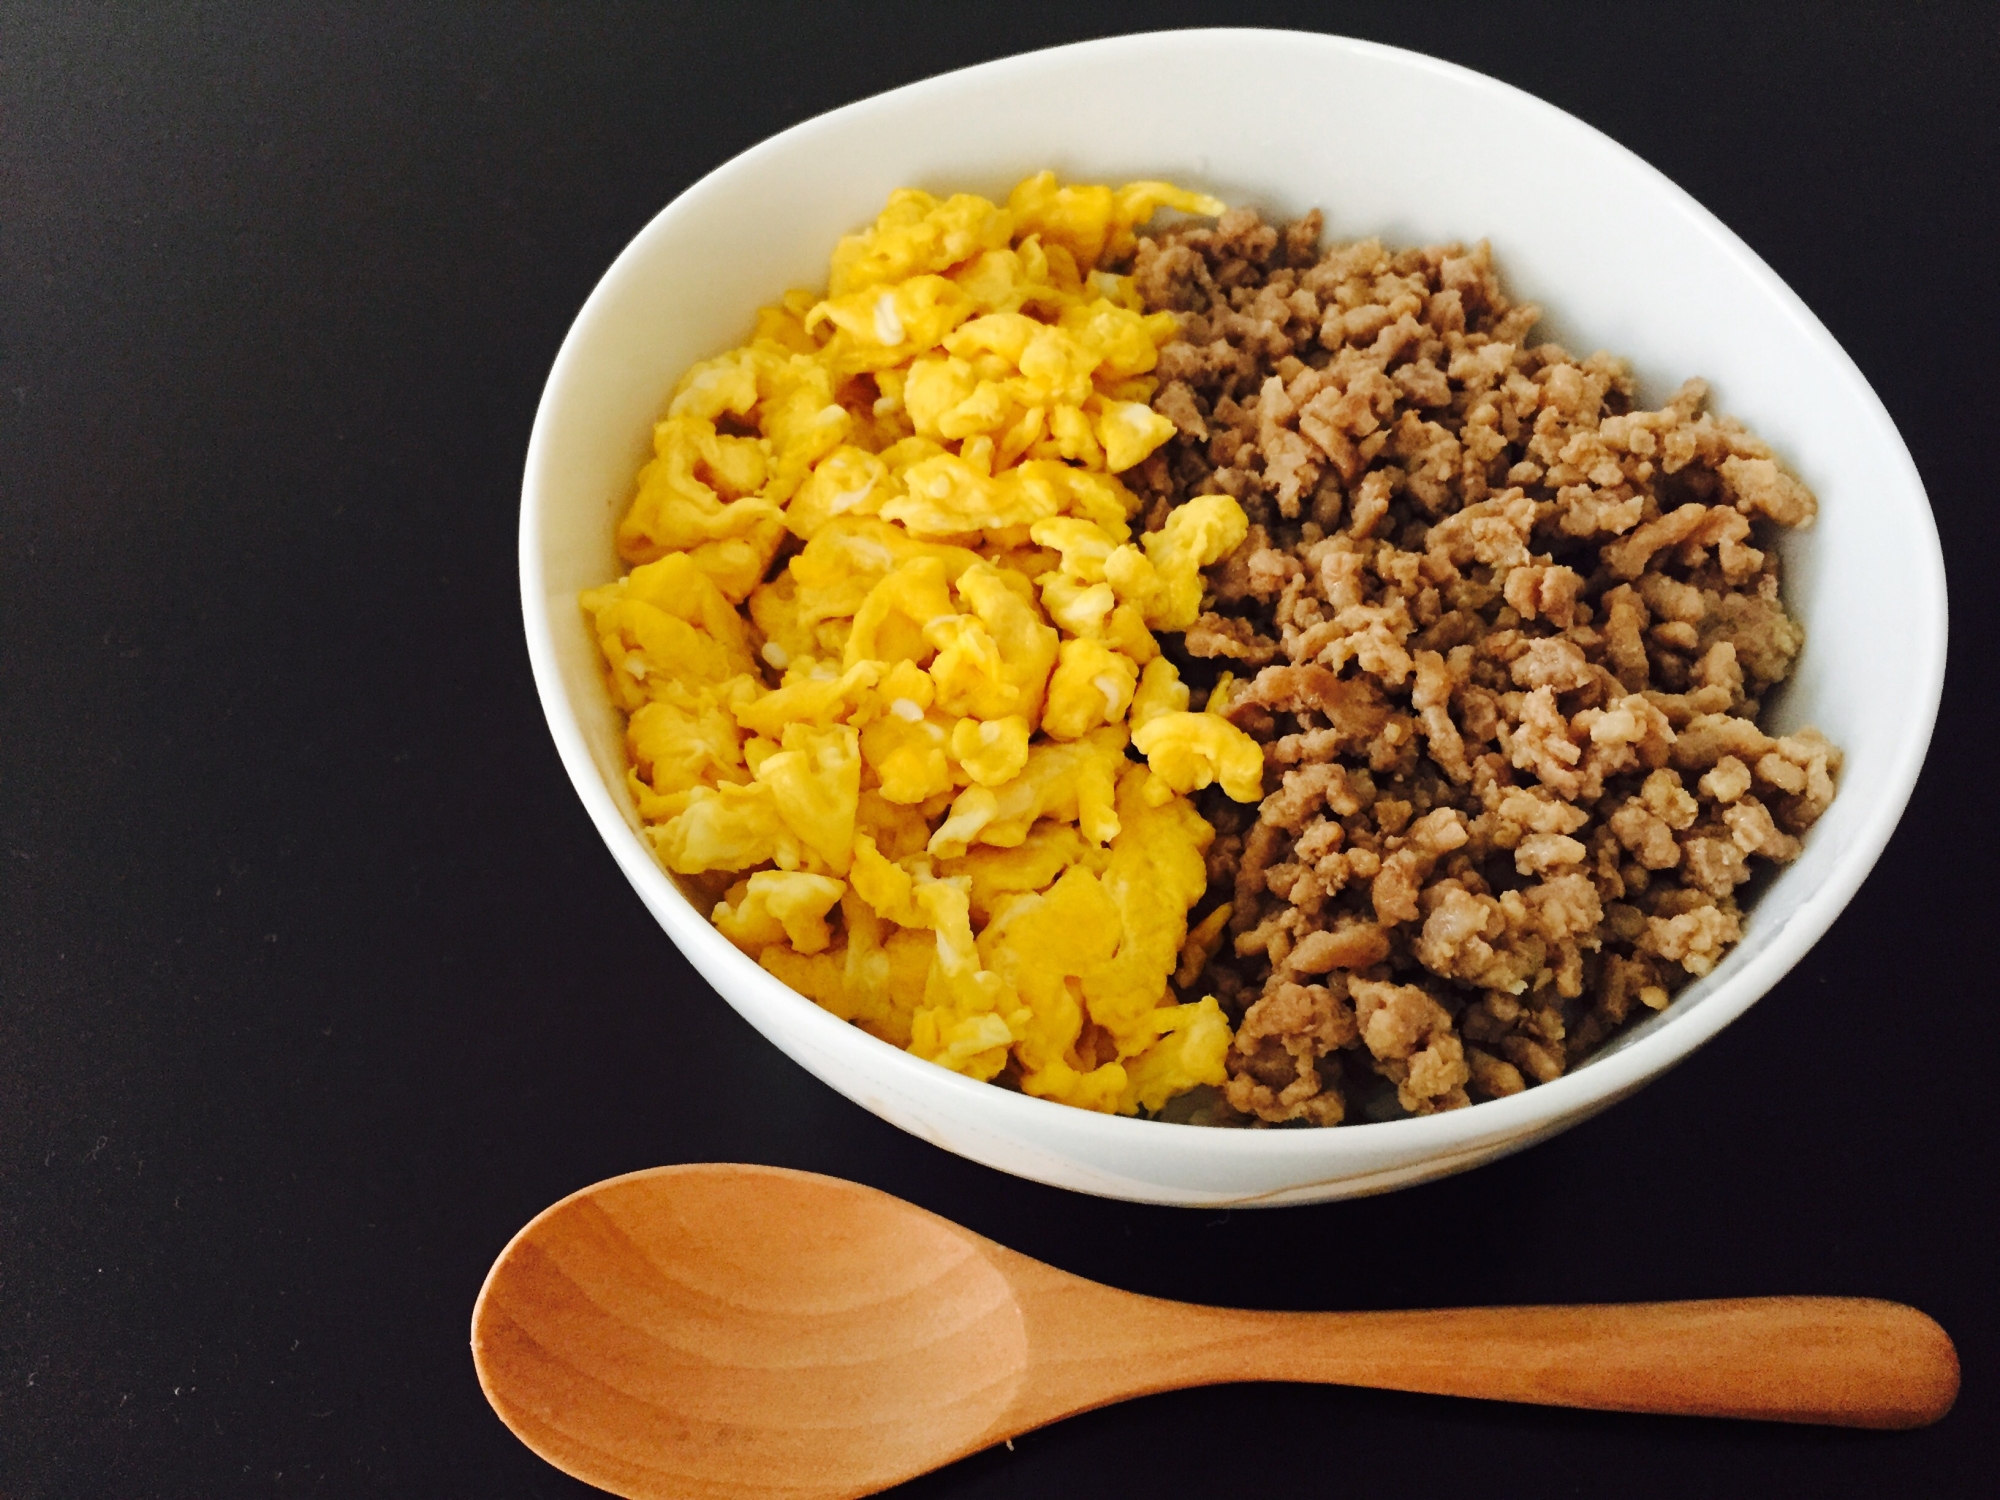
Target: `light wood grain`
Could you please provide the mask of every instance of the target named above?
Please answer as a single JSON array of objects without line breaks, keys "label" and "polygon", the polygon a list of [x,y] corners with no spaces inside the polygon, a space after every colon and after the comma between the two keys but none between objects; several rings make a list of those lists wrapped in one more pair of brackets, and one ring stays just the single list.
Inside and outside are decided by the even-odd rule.
[{"label": "light wood grain", "polygon": [[536,1452],[570,1474],[622,1496],[834,1500],[873,1492],[1059,1418],[1136,1395],[1228,1380],[1324,1382],[1575,1407],[1899,1428],[1937,1421],[1956,1399],[1958,1359],[1942,1328],[1914,1308],[1868,1299],[1803,1298],[1366,1313],[1265,1313],[1194,1306],[1125,1293],[1048,1267],[883,1193],[837,1179],[764,1167],[710,1164],[663,1168],[609,1180],[563,1201],[533,1220],[498,1258],[475,1305],[471,1341],[480,1383],[500,1417]]}]

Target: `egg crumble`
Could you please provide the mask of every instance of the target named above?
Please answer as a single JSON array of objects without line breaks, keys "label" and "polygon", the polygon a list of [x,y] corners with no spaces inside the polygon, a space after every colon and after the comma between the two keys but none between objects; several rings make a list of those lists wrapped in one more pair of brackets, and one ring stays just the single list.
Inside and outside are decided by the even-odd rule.
[{"label": "egg crumble", "polygon": [[615,538],[629,573],[582,596],[626,730],[631,796],[661,862],[709,900],[717,929],[799,993],[894,1045],[972,1077],[1095,1111],[1152,1112],[1197,1085],[1222,1086],[1233,1032],[1214,996],[1181,1002],[1169,986],[1189,947],[1188,912],[1207,890],[1211,828],[1188,796],[1212,785],[1247,803],[1263,797],[1263,751],[1220,713],[1197,712],[1154,632],[1187,630],[1201,614],[1204,569],[1234,552],[1249,532],[1244,509],[1228,495],[1198,497],[1135,539],[1136,497],[1119,478],[1175,436],[1175,422],[1153,409],[1159,348],[1180,333],[1174,313],[1147,313],[1131,278],[1108,270],[1133,255],[1136,230],[1161,209],[1214,217],[1224,205],[1166,184],[1062,185],[1048,171],[1019,183],[1006,202],[899,190],[872,226],[834,247],[826,295],[796,290],[760,312],[749,343],[691,368],[676,387]]}]

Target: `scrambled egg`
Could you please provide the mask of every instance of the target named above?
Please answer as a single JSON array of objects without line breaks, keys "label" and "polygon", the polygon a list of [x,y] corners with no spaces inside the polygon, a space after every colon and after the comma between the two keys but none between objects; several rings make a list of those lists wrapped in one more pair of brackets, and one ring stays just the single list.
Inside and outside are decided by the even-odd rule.
[{"label": "scrambled egg", "polygon": [[[630,790],[662,863],[710,891],[716,928],[800,993],[895,1045],[969,1076],[1100,1111],[1149,1112],[1196,1084],[1221,1084],[1231,1030],[1214,997],[1178,1004],[1171,990],[1213,834],[1186,794],[1214,783],[1243,802],[1262,796],[1262,752],[1217,712],[1197,712],[1152,632],[1186,630],[1200,611],[1201,571],[1241,543],[1248,523],[1233,498],[1207,495],[1178,508],[1159,530],[1134,537],[1135,498],[1117,478],[1173,435],[1150,405],[1159,347],[1176,333],[1172,315],[1147,315],[1130,279],[1104,268],[1131,254],[1135,229],[1161,208],[1215,215],[1221,204],[1163,183],[1061,185],[1046,171],[1018,185],[1006,202],[899,190],[871,228],[835,246],[826,296],[796,291],[759,313],[750,343],[691,368],[674,392],[615,538],[630,572],[583,596],[627,727]],[[1194,941],[1219,940],[1212,916]]]}]

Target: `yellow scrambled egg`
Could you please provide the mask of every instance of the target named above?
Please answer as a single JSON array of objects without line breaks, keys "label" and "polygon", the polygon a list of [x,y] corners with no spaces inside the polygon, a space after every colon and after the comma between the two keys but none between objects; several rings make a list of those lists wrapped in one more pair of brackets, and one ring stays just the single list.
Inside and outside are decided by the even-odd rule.
[{"label": "yellow scrambled egg", "polygon": [[1135,538],[1136,497],[1118,480],[1174,432],[1150,407],[1158,347],[1176,333],[1172,315],[1147,315],[1130,279],[1110,272],[1158,208],[1215,215],[1220,203],[1164,184],[1065,186],[1047,172],[1020,183],[1006,202],[899,190],[872,227],[835,247],[826,296],[796,291],[760,313],[750,343],[690,369],[674,392],[616,539],[630,572],[584,597],[627,728],[630,791],[663,864],[711,890],[717,929],[800,993],[901,1048],[981,1080],[1005,1075],[1026,1093],[1102,1111],[1153,1111],[1190,1086],[1222,1083],[1230,1027],[1213,997],[1179,1004],[1170,990],[1213,834],[1186,794],[1214,783],[1244,802],[1262,796],[1262,752],[1218,713],[1197,713],[1152,632],[1186,630],[1200,611],[1201,571],[1243,541],[1247,519],[1229,496],[1199,497]]}]

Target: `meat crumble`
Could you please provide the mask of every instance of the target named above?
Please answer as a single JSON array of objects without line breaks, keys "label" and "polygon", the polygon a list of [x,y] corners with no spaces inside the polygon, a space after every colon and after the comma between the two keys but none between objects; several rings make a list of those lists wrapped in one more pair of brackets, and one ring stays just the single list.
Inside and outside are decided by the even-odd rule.
[{"label": "meat crumble", "polygon": [[1391,251],[1373,239],[1322,249],[1319,214],[1278,226],[1236,209],[1212,227],[1182,226],[1139,241],[1133,271],[1148,308],[1181,315],[1181,337],[1161,348],[1153,407],[1178,433],[1125,479],[1143,496],[1149,529],[1194,495],[1230,494],[1252,522],[1244,544],[1208,571],[1200,619],[1167,647],[1203,705],[1252,735],[1266,755],[1265,798],[1252,807],[1206,792],[1209,882],[1174,980],[1183,995],[1216,994],[1236,1027],[1216,1118],[1326,1125],[1447,1110],[1548,1082],[1715,964],[1742,935],[1741,887],[1763,865],[1789,862],[1833,796],[1840,753],[1814,730],[1773,737],[1757,726],[1763,699],[1792,669],[1805,637],[1781,603],[1775,534],[1812,523],[1815,498],[1743,425],[1707,409],[1705,386],[1692,380],[1657,410],[1640,409],[1623,363],[1531,340],[1540,309],[1508,301],[1484,244]]}]

